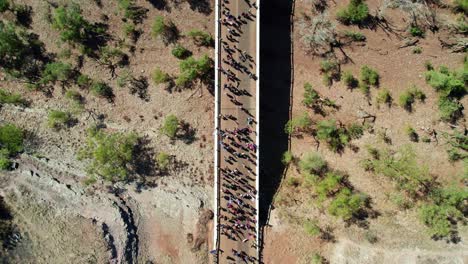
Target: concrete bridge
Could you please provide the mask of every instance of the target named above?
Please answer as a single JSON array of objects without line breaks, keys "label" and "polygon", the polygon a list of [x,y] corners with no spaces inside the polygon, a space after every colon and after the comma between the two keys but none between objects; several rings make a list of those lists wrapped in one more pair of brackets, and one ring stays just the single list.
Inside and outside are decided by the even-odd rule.
[{"label": "concrete bridge", "polygon": [[215,149],[214,153],[215,171],[215,184],[214,188],[215,204],[215,218],[214,247],[212,251],[215,263],[259,263],[259,181],[258,177],[259,173],[258,159],[259,155],[259,137],[257,132],[259,127],[259,51],[259,2],[244,0],[216,0],[215,89]]}]

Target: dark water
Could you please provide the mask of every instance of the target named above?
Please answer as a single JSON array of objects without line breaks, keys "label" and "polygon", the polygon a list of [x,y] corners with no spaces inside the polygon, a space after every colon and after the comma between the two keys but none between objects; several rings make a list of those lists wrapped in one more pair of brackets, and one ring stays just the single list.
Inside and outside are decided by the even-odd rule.
[{"label": "dark water", "polygon": [[284,167],[281,161],[282,155],[288,148],[288,136],[284,131],[284,126],[289,118],[290,89],[292,80],[291,67],[291,23],[290,18],[292,11],[292,6],[293,0],[261,0],[260,31],[260,59],[261,63],[260,74],[260,184],[260,224],[264,226],[268,217],[268,212],[275,194],[281,181]]}]

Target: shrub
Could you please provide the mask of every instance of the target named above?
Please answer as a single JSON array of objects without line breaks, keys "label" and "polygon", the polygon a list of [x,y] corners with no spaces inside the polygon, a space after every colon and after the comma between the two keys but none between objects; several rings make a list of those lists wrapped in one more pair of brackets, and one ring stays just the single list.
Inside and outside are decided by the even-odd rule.
[{"label": "shrub", "polygon": [[53,83],[57,81],[65,82],[66,81],[70,78],[73,72],[72,67],[70,64],[59,62],[54,62],[46,64],[46,65],[41,78],[39,82],[42,85],[46,85],[52,82]]},{"label": "shrub", "polygon": [[197,60],[192,57],[190,57],[180,62],[179,69],[180,67],[180,73],[179,77],[175,81],[176,85],[180,87],[186,87],[190,85],[193,81],[197,79],[206,80],[211,72],[213,67],[213,63],[211,59],[206,55]]},{"label": "shrub", "polygon": [[315,253],[314,253],[311,258],[311,259],[310,263],[313,264],[322,264],[326,263],[326,262],[325,258],[320,255],[321,254]]},{"label": "shrub", "polygon": [[287,165],[292,162],[294,158],[293,154],[289,151],[287,151],[283,153],[282,159],[282,163],[285,165]]},{"label": "shrub", "polygon": [[371,158],[363,160],[361,163],[365,169],[385,176],[395,181],[399,190],[402,190],[412,197],[416,197],[429,191],[427,188],[431,185],[432,179],[429,174],[428,169],[424,166],[420,166],[416,160],[416,157],[413,149],[408,145],[401,148],[395,153],[393,153],[388,150],[378,150],[373,148],[374,153],[371,153]]},{"label": "shrub", "polygon": [[166,170],[170,162],[170,155],[166,154],[168,153],[160,152],[156,157],[156,162],[158,167],[162,170]]},{"label": "shrub", "polygon": [[351,72],[347,71],[346,71],[342,74],[341,78],[341,82],[342,80],[348,88],[352,89],[358,86],[358,80],[353,76]]},{"label": "shrub", "polygon": [[422,52],[422,48],[420,47],[414,47],[412,50],[413,53],[416,54],[421,54]]},{"label": "shrub", "polygon": [[65,126],[68,126],[72,120],[72,117],[70,113],[57,110],[51,110],[48,115],[48,125],[50,128],[59,129]]},{"label": "shrub", "polygon": [[0,149],[4,150],[5,153],[10,157],[15,155],[18,153],[23,151],[23,144],[24,134],[23,130],[19,128],[12,124],[5,124],[7,125],[0,126]]},{"label": "shrub", "polygon": [[361,67],[360,81],[368,85],[378,86],[379,82],[379,75],[377,71],[373,69],[366,65],[365,65]]},{"label": "shrub", "polygon": [[180,123],[177,117],[176,116],[171,114],[172,115],[168,115],[165,119],[162,127],[161,130],[162,133],[172,139],[174,139],[179,129],[179,123]]},{"label": "shrub", "polygon": [[343,188],[333,199],[330,204],[328,208],[329,213],[342,219],[347,221],[356,216],[365,206],[368,199],[366,195],[359,193],[354,195],[349,188]]},{"label": "shrub", "polygon": [[468,1],[464,0],[455,0],[453,4],[454,4],[454,7],[455,11],[459,12],[463,12],[466,15],[468,15]]},{"label": "shrub", "polygon": [[0,0],[0,12],[4,12],[8,10],[10,8],[10,4],[9,0]]},{"label": "shrub", "polygon": [[356,123],[353,123],[348,127],[347,132],[350,138],[353,139],[357,139],[361,138],[364,133],[364,131],[363,126]]},{"label": "shrub", "polygon": [[179,35],[179,31],[175,25],[172,21],[165,21],[164,17],[160,16],[157,16],[154,21],[153,25],[152,26],[152,33],[153,37],[160,37],[165,45],[167,45],[174,42],[178,39]]},{"label": "shrub", "polygon": [[90,29],[92,28],[88,21],[83,18],[81,9],[79,5],[74,2],[66,7],[59,7],[54,10],[52,21],[52,26],[60,31],[60,37],[62,41],[68,42],[83,43],[86,39]]},{"label": "shrub", "polygon": [[419,27],[420,26],[414,25],[416,26],[411,26],[409,29],[410,34],[414,37],[424,37],[424,30]]},{"label": "shrub", "polygon": [[458,119],[463,115],[463,112],[462,112],[464,108],[462,103],[458,100],[445,97],[441,96],[438,101],[438,104],[439,112],[441,120],[448,122],[454,122]]},{"label": "shrub", "polygon": [[409,111],[413,110],[412,109],[412,105],[414,102],[414,96],[408,91],[406,91],[402,93],[399,98],[399,105],[405,109]]},{"label": "shrub", "polygon": [[138,137],[133,133],[128,134],[120,133],[105,133],[104,131],[96,129],[89,129],[86,146],[81,149],[78,156],[79,159],[87,159],[91,160],[87,168],[88,173],[94,176],[98,176],[108,181],[115,182],[128,180],[131,172],[131,169],[135,159],[135,151],[138,141]]},{"label": "shrub", "polygon": [[102,97],[107,98],[112,98],[113,96],[113,92],[112,88],[105,83],[103,82],[96,82],[91,85],[90,90],[93,95]]},{"label": "shrub", "polygon": [[324,60],[320,62],[320,70],[325,73],[329,73],[334,71],[338,69],[338,65],[339,66],[337,62],[332,60]]},{"label": "shrub", "polygon": [[311,236],[316,237],[320,235],[321,234],[321,230],[319,226],[318,225],[317,221],[305,221],[305,224],[304,222],[303,227],[306,233]]},{"label": "shrub", "polygon": [[304,84],[304,95],[303,93],[304,98],[303,101],[302,101],[305,106],[311,107],[316,104],[320,97],[318,93],[315,89],[313,89],[311,84],[307,82],[307,83]]},{"label": "shrub", "polygon": [[324,85],[328,87],[332,85],[333,81],[333,80],[329,73],[325,73],[322,78],[322,81]]},{"label": "shrub", "polygon": [[18,106],[27,106],[28,104],[28,102],[26,100],[22,98],[20,94],[15,93],[11,93],[2,89],[0,89],[0,104],[10,104]]},{"label": "shrub", "polygon": [[89,88],[92,84],[93,82],[91,78],[87,75],[83,74],[80,74],[77,79],[77,85],[81,88],[85,89]]},{"label": "shrub", "polygon": [[322,180],[320,180],[316,186],[315,190],[318,196],[318,200],[321,202],[323,201],[329,196],[333,195],[340,190],[342,186],[341,185],[343,178],[343,176],[337,173],[331,172],[327,172]]},{"label": "shrub", "polygon": [[347,37],[353,41],[360,42],[365,41],[367,37],[360,32],[349,31],[345,31],[344,34]]},{"label": "shrub", "polygon": [[137,32],[135,24],[131,23],[125,23],[123,27],[124,33],[127,37],[129,37],[134,38],[134,37]]},{"label": "shrub", "polygon": [[323,173],[327,170],[327,163],[318,153],[314,152],[309,152],[308,154],[307,152],[299,162],[299,166],[300,170],[303,175],[319,175]]},{"label": "shrub", "polygon": [[303,113],[301,116],[295,117],[288,121],[285,127],[285,132],[288,134],[292,134],[296,132],[301,132],[306,130],[312,125],[312,121],[308,115],[307,113]]},{"label": "shrub", "polygon": [[75,104],[76,105],[82,105],[83,103],[83,99],[82,95],[78,92],[73,90],[69,90],[65,93],[65,97]]},{"label": "shrub", "polygon": [[161,70],[161,69],[158,68],[154,70],[151,76],[153,81],[156,85],[168,82],[170,79],[169,75]]},{"label": "shrub", "polygon": [[336,121],[332,119],[333,120],[325,120],[318,122],[316,130],[317,130],[317,138],[321,141],[325,141],[330,149],[336,152],[341,150],[349,141],[349,136],[347,135],[346,130],[342,128],[338,128],[336,125]]},{"label": "shrub", "polygon": [[134,21],[134,23],[139,23],[146,15],[147,10],[144,9],[140,7],[136,6],[133,0],[118,0],[118,2],[120,9],[124,11],[124,16],[126,19],[130,19]]},{"label": "shrub", "polygon": [[405,128],[405,132],[408,136],[411,141],[415,142],[419,141],[419,136],[415,130],[414,128],[409,125],[408,124]]},{"label": "shrub", "polygon": [[173,56],[179,59],[184,59],[192,55],[192,53],[184,47],[178,44],[172,49],[172,51],[171,52]]},{"label": "shrub", "polygon": [[292,187],[296,187],[300,186],[300,182],[298,178],[294,177],[289,177],[287,180],[287,185]]},{"label": "shrub", "polygon": [[463,111],[463,105],[458,101],[466,95],[467,90],[466,86],[468,73],[468,67],[465,66],[464,68],[458,71],[451,71],[445,67],[440,67],[438,71],[434,70],[431,70],[426,73],[426,82],[438,92],[439,96],[438,105],[442,121],[452,122],[456,122],[459,118],[463,116],[462,109]]},{"label": "shrub", "polygon": [[339,21],[344,24],[362,24],[366,22],[369,17],[369,10],[367,4],[363,1],[365,0],[351,0],[350,4],[346,7],[339,10],[336,15],[338,20]]},{"label": "shrub", "polygon": [[213,44],[214,40],[210,34],[200,30],[193,30],[187,33],[187,35],[193,39],[195,44],[198,46],[210,46]]},{"label": "shrub", "polygon": [[387,89],[383,89],[379,91],[377,95],[376,100],[377,105],[384,104],[391,106],[392,101],[392,97],[389,90]]},{"label": "shrub", "polygon": [[399,96],[399,105],[408,111],[412,111],[412,106],[416,99],[423,101],[425,100],[426,96],[424,92],[415,86],[413,85]]}]

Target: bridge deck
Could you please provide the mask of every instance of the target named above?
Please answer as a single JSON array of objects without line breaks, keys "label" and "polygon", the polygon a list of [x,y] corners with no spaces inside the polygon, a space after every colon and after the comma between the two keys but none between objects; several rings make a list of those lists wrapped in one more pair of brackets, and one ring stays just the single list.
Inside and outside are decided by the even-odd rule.
[{"label": "bridge deck", "polygon": [[[218,115],[216,123],[218,129],[216,138],[217,146],[216,151],[217,177],[215,192],[218,196],[217,205],[217,227],[215,239],[217,239],[218,263],[234,263],[257,262],[258,256],[257,244],[258,240],[258,204],[257,157],[258,153],[257,146],[258,142],[257,131],[258,124],[257,115],[257,78],[250,74],[257,75],[257,8],[245,0],[218,0],[217,12],[219,19],[217,23],[218,35],[216,66],[217,92],[217,111]],[[226,71],[234,73],[236,80],[230,80]],[[235,131],[237,129],[244,129],[250,131],[243,134]],[[240,22],[241,26],[237,27],[230,23]],[[239,63],[237,69],[231,63]],[[225,89],[226,85],[235,87]],[[229,20],[229,14],[235,18]],[[244,12],[248,17],[242,16]]]}]

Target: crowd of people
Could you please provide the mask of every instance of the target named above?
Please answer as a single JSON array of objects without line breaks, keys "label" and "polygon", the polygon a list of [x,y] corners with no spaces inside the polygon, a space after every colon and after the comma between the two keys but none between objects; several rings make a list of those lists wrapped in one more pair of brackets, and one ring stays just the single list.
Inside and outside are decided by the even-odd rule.
[{"label": "crowd of people", "polygon": [[[221,17],[218,21],[221,27],[222,33],[219,40],[220,47],[219,51],[220,61],[217,69],[221,75],[220,80],[222,91],[221,96],[227,97],[232,105],[221,105],[227,109],[232,108],[236,114],[219,114],[219,125],[217,132],[221,159],[219,169],[220,183],[220,212],[218,218],[218,226],[221,236],[255,249],[257,240],[256,219],[257,212],[255,207],[257,196],[255,185],[255,175],[257,145],[255,139],[255,117],[250,111],[252,106],[243,104],[242,98],[253,97],[249,90],[251,81],[256,81],[257,77],[254,72],[255,62],[253,56],[246,51],[241,49],[239,40],[248,29],[249,23],[255,23],[257,5],[247,0],[221,0]],[[228,263],[234,263],[240,261],[247,263],[259,262],[256,256],[250,255],[244,250],[232,248],[230,252],[225,252],[226,248],[217,250],[218,257],[226,258]],[[245,4],[233,1],[245,1],[249,11],[236,13],[228,7],[230,6]]]}]

